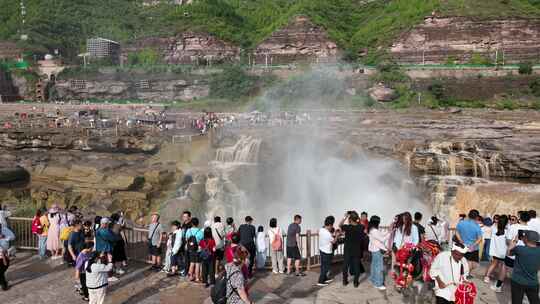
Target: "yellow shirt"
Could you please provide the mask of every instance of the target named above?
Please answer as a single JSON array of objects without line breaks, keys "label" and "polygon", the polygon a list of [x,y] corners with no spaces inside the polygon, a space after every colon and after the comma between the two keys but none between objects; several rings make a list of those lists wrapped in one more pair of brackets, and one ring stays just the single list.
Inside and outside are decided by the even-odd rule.
[{"label": "yellow shirt", "polygon": [[44,215],[40,217],[40,222],[43,228],[42,236],[48,236],[48,229],[50,225],[50,224],[46,215]]}]

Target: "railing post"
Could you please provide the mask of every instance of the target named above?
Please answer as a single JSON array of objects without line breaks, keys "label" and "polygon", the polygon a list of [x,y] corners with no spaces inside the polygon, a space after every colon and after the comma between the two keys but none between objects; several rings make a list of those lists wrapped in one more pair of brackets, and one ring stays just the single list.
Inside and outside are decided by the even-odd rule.
[{"label": "railing post", "polygon": [[306,249],[307,267],[306,265],[307,270],[310,270],[311,266],[311,230],[308,229],[307,231],[306,238]]}]

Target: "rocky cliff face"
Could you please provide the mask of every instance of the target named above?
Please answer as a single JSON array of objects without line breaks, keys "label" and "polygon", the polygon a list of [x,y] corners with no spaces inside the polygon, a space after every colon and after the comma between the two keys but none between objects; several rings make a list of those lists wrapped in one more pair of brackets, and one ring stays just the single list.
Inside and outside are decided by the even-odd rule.
[{"label": "rocky cliff face", "polygon": [[0,194],[5,202],[9,204],[19,201],[36,206],[58,204],[63,207],[76,205],[88,212],[103,214],[118,210],[125,210],[130,219],[136,219],[152,210],[157,210],[170,191],[176,191],[176,183],[181,182],[183,178],[183,170],[173,161],[159,162],[158,152],[162,140],[159,136],[131,135],[122,134],[117,137],[88,137],[66,130],[62,133],[56,130],[21,132],[4,132],[0,134]]},{"label": "rocky cliff face", "polygon": [[57,81],[55,86],[59,99],[64,100],[76,99],[81,100],[93,98],[108,100],[124,100],[135,99],[151,101],[191,100],[208,96],[209,92],[209,85],[204,81],[193,79],[179,79],[171,79],[109,80],[104,79],[86,80],[73,79],[69,80],[61,80]]},{"label": "rocky cliff face", "polygon": [[272,35],[257,46],[254,52],[254,62],[258,64],[285,64],[295,62],[336,62],[339,52],[336,43],[330,40],[325,30],[322,28],[313,24],[307,17],[302,16],[298,16],[288,25],[282,29],[275,32]]},{"label": "rocky cliff face", "polygon": [[239,61],[240,48],[230,43],[226,42],[206,33],[185,32],[173,37],[163,38],[150,37],[138,40],[122,49],[122,56],[125,63],[130,53],[136,52],[146,49],[153,49],[159,53],[163,62],[169,64],[199,64],[203,65],[207,64]]},{"label": "rocky cliff face", "polygon": [[506,63],[514,63],[526,61],[538,61],[540,54],[538,50],[540,46],[540,19],[516,19],[479,21],[458,17],[445,18],[429,17],[422,24],[403,34],[390,48],[390,52],[398,62],[420,64],[424,62],[428,64],[433,63],[445,63],[450,57],[461,63],[467,63],[473,54],[479,54],[490,59],[494,63],[496,54]]}]

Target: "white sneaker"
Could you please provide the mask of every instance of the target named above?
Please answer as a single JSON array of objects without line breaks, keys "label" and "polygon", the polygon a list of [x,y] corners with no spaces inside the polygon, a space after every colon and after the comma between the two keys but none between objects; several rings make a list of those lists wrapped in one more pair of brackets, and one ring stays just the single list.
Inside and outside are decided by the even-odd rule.
[{"label": "white sneaker", "polygon": [[333,282],[334,280],[333,279],[329,279],[324,282],[328,284]]},{"label": "white sneaker", "polygon": [[118,278],[113,276],[113,277],[108,278],[108,282],[115,282],[119,280]]},{"label": "white sneaker", "polygon": [[383,285],[375,288],[379,289],[377,290],[385,291],[386,289],[387,288]]},{"label": "white sneaker", "polygon": [[497,293],[501,293],[502,291],[502,285],[499,287],[495,286],[497,285],[492,285],[493,286],[489,286],[491,287],[489,288]]},{"label": "white sneaker", "polygon": [[317,286],[324,287],[330,285],[327,283],[317,283]]},{"label": "white sneaker", "polygon": [[278,274],[280,272],[275,271],[271,272],[274,274]]},{"label": "white sneaker", "polygon": [[488,284],[491,282],[490,278],[486,276],[485,278],[484,276],[484,281],[487,285]]},{"label": "white sneaker", "polygon": [[117,274],[122,275],[126,272],[122,269],[118,269],[116,272]]}]

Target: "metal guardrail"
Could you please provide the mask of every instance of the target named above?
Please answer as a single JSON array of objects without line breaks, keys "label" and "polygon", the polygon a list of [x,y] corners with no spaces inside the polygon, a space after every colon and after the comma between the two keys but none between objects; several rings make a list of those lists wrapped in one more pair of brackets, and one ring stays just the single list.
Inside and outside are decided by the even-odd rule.
[{"label": "metal guardrail", "polygon": [[[128,228],[123,231],[126,241],[126,248],[128,259],[141,262],[147,262],[148,258],[148,249],[147,245],[148,233],[148,229],[138,228]],[[19,249],[30,250],[38,250],[38,245],[37,237],[31,233],[31,228],[32,218],[10,217],[8,220],[8,224],[16,236],[14,246]],[[299,247],[303,260],[304,265],[308,270],[320,266],[319,241],[319,237],[318,232],[314,232],[307,230],[305,234],[300,234]],[[334,262],[338,262],[342,260],[343,254],[343,245],[339,245],[335,253]],[[271,245],[267,237],[267,267],[270,268],[270,255]],[[287,239],[287,235],[283,234],[283,244],[286,244]],[[453,235],[455,229],[450,229],[450,239]],[[381,230],[388,231],[389,227],[380,227]],[[286,258],[286,246],[283,246],[284,255]]]}]

